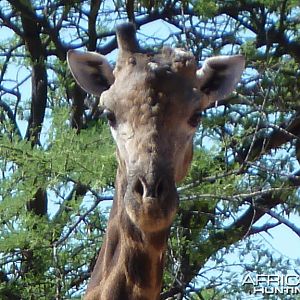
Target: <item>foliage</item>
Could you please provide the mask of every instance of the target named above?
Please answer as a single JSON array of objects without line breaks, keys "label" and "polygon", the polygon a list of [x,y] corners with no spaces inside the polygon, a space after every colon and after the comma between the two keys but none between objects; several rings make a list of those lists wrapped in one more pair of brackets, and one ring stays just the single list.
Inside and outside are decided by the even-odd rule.
[{"label": "foliage", "polygon": [[[60,294],[71,296],[74,291],[70,290],[79,272],[86,273],[88,268],[83,263],[94,259],[90,250],[96,251],[101,243],[106,221],[105,213],[102,209],[94,207],[90,212],[91,202],[98,203],[103,200],[99,196],[95,197],[92,193],[98,194],[98,190],[105,189],[112,185],[115,169],[115,161],[112,149],[112,145],[106,124],[99,122],[78,134],[69,126],[66,118],[68,110],[61,108],[58,112],[53,111],[54,117],[45,142],[47,146],[32,148],[30,143],[16,138],[10,140],[4,135],[1,140],[0,156],[4,157],[2,170],[7,170],[0,183],[1,197],[0,208],[1,222],[1,231],[0,250],[3,270],[10,275],[11,286],[18,291],[19,296],[23,299],[29,299],[29,295],[35,295],[36,299],[47,299],[54,296],[59,285]],[[37,216],[31,212],[26,210],[26,203],[30,202],[35,197],[36,189],[46,189],[49,200],[49,211],[47,215]],[[76,195],[74,188],[75,183],[84,187],[92,195]],[[17,289],[20,284],[18,278],[22,272],[22,289]],[[5,284],[3,287],[5,295],[7,289]]]},{"label": "foliage", "polygon": [[101,118],[97,99],[83,93],[71,78],[66,65],[66,54],[69,49],[81,48],[108,54],[111,61],[115,60],[115,24],[128,19],[135,23],[143,43],[158,49],[164,44],[187,47],[201,62],[211,55],[243,53],[247,60],[247,68],[237,92],[203,112],[203,121],[195,138],[195,152],[190,173],[178,189],[181,200],[179,212],[171,231],[162,299],[234,299],[243,299],[250,295],[249,287],[241,286],[242,275],[249,271],[257,273],[284,273],[293,270],[299,263],[278,254],[261,242],[261,236],[279,226],[286,226],[300,237],[300,229],[289,220],[293,216],[299,216],[299,103],[300,83],[299,70],[300,58],[299,1],[250,0],[246,1],[176,1],[75,1],[2,0],[0,8],[0,228],[0,299],[79,299],[85,288],[103,239],[107,218],[107,201],[113,193],[116,165],[113,144],[107,126]]}]

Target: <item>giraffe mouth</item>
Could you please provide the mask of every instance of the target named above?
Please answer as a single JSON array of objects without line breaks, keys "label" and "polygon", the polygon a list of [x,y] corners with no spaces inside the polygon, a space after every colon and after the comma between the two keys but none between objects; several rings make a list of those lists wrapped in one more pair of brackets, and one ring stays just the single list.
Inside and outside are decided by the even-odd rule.
[{"label": "giraffe mouth", "polygon": [[145,193],[136,192],[136,191],[128,188],[124,198],[125,204],[125,208],[128,215],[132,222],[145,232],[156,232],[167,229],[170,227],[175,217],[178,208],[179,198],[176,190],[175,183],[174,183],[172,188],[169,187],[168,190],[162,193],[159,193],[157,197],[149,196]]}]

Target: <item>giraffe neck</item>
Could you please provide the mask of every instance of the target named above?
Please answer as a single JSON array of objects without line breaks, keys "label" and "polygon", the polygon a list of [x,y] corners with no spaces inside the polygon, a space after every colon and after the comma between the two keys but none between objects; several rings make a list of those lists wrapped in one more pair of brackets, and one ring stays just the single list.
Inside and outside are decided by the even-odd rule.
[{"label": "giraffe neck", "polygon": [[123,206],[123,199],[126,189],[127,181],[120,167],[119,167],[116,180],[116,189],[115,196],[108,223],[107,232],[88,287],[85,300],[158,300],[161,289],[164,261],[164,256],[169,230],[151,234],[140,231],[130,220]]}]

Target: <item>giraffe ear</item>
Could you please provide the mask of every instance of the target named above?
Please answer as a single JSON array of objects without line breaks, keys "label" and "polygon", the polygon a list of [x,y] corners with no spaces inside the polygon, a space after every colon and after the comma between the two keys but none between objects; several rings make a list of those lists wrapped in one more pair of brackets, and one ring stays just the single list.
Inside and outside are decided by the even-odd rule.
[{"label": "giraffe ear", "polygon": [[75,50],[69,50],[67,54],[67,62],[73,76],[78,84],[88,93],[98,96],[100,96],[103,91],[108,89],[112,85],[114,81],[113,69],[105,57],[95,52],[82,52]]},{"label": "giraffe ear", "polygon": [[245,67],[245,58],[241,55],[236,55],[234,56],[218,56],[210,58],[206,60],[201,68],[197,71],[197,75],[198,85],[199,89],[208,96],[208,100],[204,107],[216,101],[224,98],[230,94],[234,89],[241,77],[241,75]]}]

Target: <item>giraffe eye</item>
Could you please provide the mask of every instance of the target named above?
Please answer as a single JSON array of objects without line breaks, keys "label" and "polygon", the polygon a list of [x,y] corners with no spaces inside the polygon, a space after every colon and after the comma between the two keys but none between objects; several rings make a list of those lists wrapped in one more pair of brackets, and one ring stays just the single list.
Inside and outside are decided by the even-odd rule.
[{"label": "giraffe eye", "polygon": [[101,114],[107,118],[108,122],[111,127],[115,127],[116,123],[116,119],[115,115],[112,111],[108,109],[104,109],[103,113]]},{"label": "giraffe eye", "polygon": [[194,112],[192,116],[190,118],[188,122],[188,124],[192,127],[197,127],[199,124],[201,119],[202,113],[201,111],[198,111]]}]

